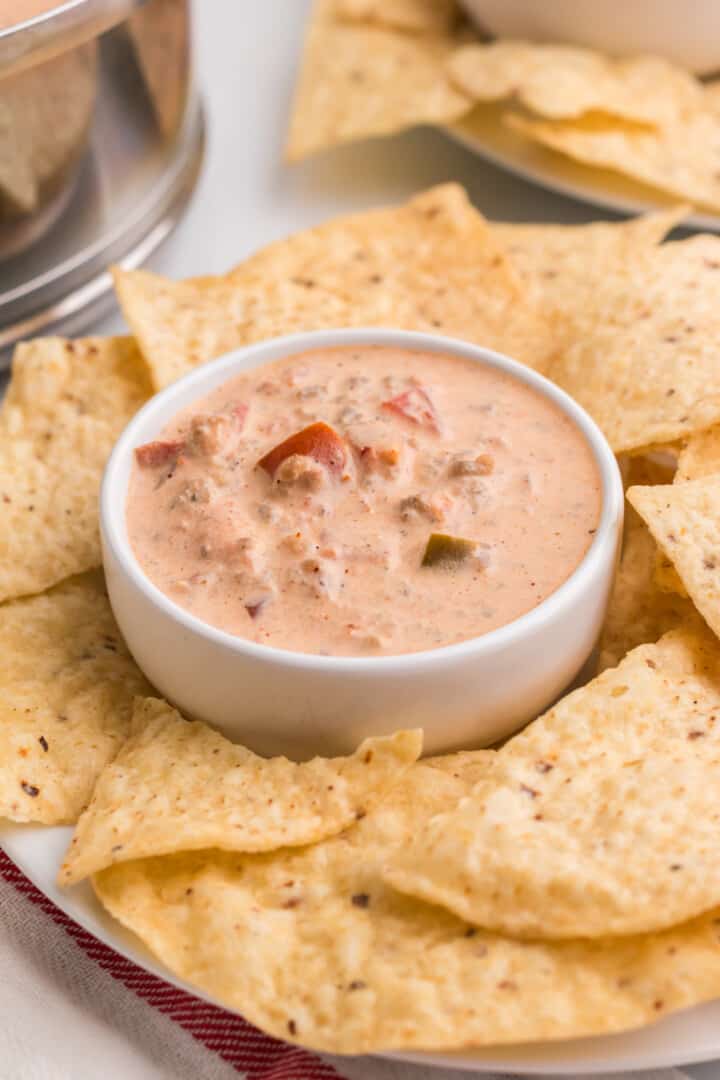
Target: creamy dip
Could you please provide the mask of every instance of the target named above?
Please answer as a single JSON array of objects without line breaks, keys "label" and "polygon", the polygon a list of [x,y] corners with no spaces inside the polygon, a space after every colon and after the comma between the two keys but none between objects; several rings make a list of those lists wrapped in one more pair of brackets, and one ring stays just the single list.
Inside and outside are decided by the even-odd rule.
[{"label": "creamy dip", "polygon": [[572,421],[548,399],[504,373],[470,360],[388,347],[347,347],[306,352],[242,373],[177,415],[155,441],[137,449],[127,500],[127,526],[132,547],[146,575],[171,599],[209,624],[255,642],[302,652],[336,656],[397,654],[446,646],[502,626],[538,605],[568,578],[590,546],[600,515],[601,479],[591,449]]}]

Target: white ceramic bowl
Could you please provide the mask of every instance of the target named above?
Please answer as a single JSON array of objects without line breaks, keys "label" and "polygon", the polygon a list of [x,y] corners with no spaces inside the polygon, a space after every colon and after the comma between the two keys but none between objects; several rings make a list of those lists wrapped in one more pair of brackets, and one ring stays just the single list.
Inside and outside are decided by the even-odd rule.
[{"label": "white ceramic bowl", "polygon": [[[112,608],[132,653],[151,682],[187,715],[201,718],[262,754],[285,753],[300,760],[315,753],[334,754],[352,751],[364,737],[408,726],[424,728],[426,753],[490,744],[518,728],[550,703],[571,682],[593,651],[608,601],[621,534],[624,496],[616,461],[601,432],[585,412],[561,390],[525,366],[479,347],[433,335],[381,329],[319,331],[276,339],[234,352],[202,367],[160,392],[134,417],[118,441],[106,468],[101,495],[101,526],[105,569]],[[169,599],[145,576],[132,551],[126,534],[125,503],[135,447],[155,438],[177,412],[239,372],[306,350],[345,345],[388,345],[463,357],[504,370],[552,400],[572,418],[593,450],[604,486],[601,519],[589,552],[569,579],[539,606],[512,623],[477,638],[431,651],[375,658],[338,658],[296,653],[250,642],[207,625]]]},{"label": "white ceramic bowl", "polygon": [[615,55],[646,53],[662,56],[701,75],[720,70],[720,3],[716,0],[462,0],[465,7],[482,27],[496,36],[589,46]]}]

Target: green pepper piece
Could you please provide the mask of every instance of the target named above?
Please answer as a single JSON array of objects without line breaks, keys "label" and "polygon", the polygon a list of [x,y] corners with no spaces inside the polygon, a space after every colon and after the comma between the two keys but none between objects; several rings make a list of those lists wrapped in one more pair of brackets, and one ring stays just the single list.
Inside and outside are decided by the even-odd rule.
[{"label": "green pepper piece", "polygon": [[441,533],[432,533],[428,540],[422,560],[422,567],[453,568],[465,562],[475,554],[478,542]]}]

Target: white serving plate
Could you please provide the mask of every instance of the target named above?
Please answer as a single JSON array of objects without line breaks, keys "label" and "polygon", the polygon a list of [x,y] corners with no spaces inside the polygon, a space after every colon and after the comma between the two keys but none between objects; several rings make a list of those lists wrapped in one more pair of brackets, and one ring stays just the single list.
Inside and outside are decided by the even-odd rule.
[{"label": "white serving plate", "polygon": [[[679,1013],[642,1030],[615,1036],[451,1053],[399,1053],[383,1056],[440,1067],[471,1070],[480,1073],[501,1071],[540,1075],[546,1074],[577,1076],[694,1064],[720,1057],[720,1005],[718,1001]],[[1,823],[0,828],[0,846],[37,888],[71,918],[105,944],[149,972],[206,1001],[213,1000],[175,977],[149,953],[142,943],[103,910],[88,882],[63,891],[56,884],[56,875],[72,834],[71,827],[26,826]]]},{"label": "white serving plate", "polygon": [[[683,200],[611,171],[586,166],[529,140],[502,124],[502,114],[508,109],[504,105],[481,107],[462,119],[444,127],[447,134],[473,152],[494,164],[526,180],[563,195],[622,214],[632,214],[663,209],[677,205]],[[690,215],[683,224],[696,229],[720,233],[720,215],[703,212]]]}]

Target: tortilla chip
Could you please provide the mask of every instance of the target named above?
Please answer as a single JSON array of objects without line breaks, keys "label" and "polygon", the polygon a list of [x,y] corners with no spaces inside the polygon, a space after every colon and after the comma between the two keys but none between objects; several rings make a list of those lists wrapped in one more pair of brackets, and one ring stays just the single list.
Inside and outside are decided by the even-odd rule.
[{"label": "tortilla chip", "polygon": [[45,594],[11,602],[0,607],[0,814],[15,821],[63,824],[74,823],[89,800],[98,775],[119,749],[129,730],[133,696],[150,692],[150,687],[128,653],[112,616],[101,573],[73,578]]},{"label": "tortilla chip", "polygon": [[144,857],[206,848],[253,853],[312,843],[347,829],[379,802],[422,752],[422,731],[400,732],[392,736],[366,739],[350,758],[318,759],[298,764],[283,758],[264,759],[235,744],[202,723],[186,721],[164,701],[147,699],[136,701],[132,736],[100,776],[90,804],[79,822],[59,876],[59,884],[71,884],[116,863]]},{"label": "tortilla chip", "polygon": [[374,24],[398,30],[442,34],[446,34],[458,23],[458,10],[455,0],[338,0],[334,11],[339,20]]},{"label": "tortilla chip", "polygon": [[450,184],[429,190],[399,208],[377,210],[341,218],[270,245],[223,278],[172,282],[144,271],[114,271],[118,297],[159,388],[198,365],[232,349],[281,334],[342,326],[385,326],[442,333],[497,349],[540,369],[547,367],[555,342],[552,325],[544,319],[513,270],[484,218],[472,207],[461,187]]},{"label": "tortilla chip", "polygon": [[508,125],[528,138],[584,164],[609,169],[679,198],[716,211],[720,208],[720,116],[707,109],[699,109],[688,112],[675,122],[656,129],[647,128],[600,114],[587,115],[572,121],[533,121],[519,115],[509,115],[506,119]]},{"label": "tortilla chip", "polygon": [[0,220],[12,219],[32,212],[37,205],[38,197],[36,180],[33,174],[31,162],[27,155],[20,123],[21,116],[14,108],[8,109],[3,101],[2,134],[2,150],[0,154]]},{"label": "tortilla chip", "polygon": [[643,124],[662,125],[678,121],[687,110],[700,107],[703,99],[701,84],[688,72],[658,57],[611,58],[593,50],[565,45],[545,45],[513,40],[503,40],[485,44],[469,44],[458,49],[448,62],[448,71],[455,85],[474,101],[492,102],[514,97],[531,111],[551,119],[576,118],[590,112],[599,112]]},{"label": "tortilla chip", "polygon": [[441,1049],[607,1033],[635,1027],[720,994],[720,950],[716,913],[662,934],[611,941],[531,944],[472,929],[448,913],[397,893],[382,881],[382,867],[393,862],[423,820],[457,802],[469,789],[462,779],[419,763],[376,810],[343,835],[300,850],[245,856],[205,853],[138,861],[108,869],[94,879],[96,891],[109,911],[140,936],[170,970],[277,1037],[335,1053],[366,1053],[392,1049]]},{"label": "tortilla chip", "polygon": [[343,19],[337,0],[315,0],[310,21],[291,120],[287,149],[288,158],[294,161],[343,142],[392,133],[417,124],[450,122],[468,110],[471,105],[467,97],[454,87],[445,71],[445,63],[458,40],[448,31],[437,30],[433,33],[409,32],[390,26]]},{"label": "tortilla chip", "polygon": [[697,479],[720,472],[720,425],[693,435],[687,442],[680,454],[675,482],[680,482]]},{"label": "tortilla chip", "polygon": [[470,751],[460,751],[438,756],[423,759],[423,765],[437,769],[450,774],[467,785],[471,788],[478,780],[482,779],[487,775],[488,765],[496,755],[495,750],[482,749]]},{"label": "tortilla chip", "polygon": [[97,502],[102,470],[118,434],[152,391],[146,369],[134,342],[130,338],[88,339],[71,342],[49,337],[18,346],[14,355],[12,379],[0,411],[0,601],[46,589],[67,576],[101,565]]},{"label": "tortilla chip", "polygon": [[667,593],[674,593],[687,598],[687,592],[679,576],[672,563],[662,551],[658,548],[656,555],[654,578],[655,582],[660,590]]},{"label": "tortilla chip", "polygon": [[185,114],[188,90],[188,72],[190,45],[189,33],[190,25],[187,8],[175,0],[152,0],[136,9],[129,15],[126,25],[160,130],[166,138],[172,137],[178,130]]},{"label": "tortilla chip", "polygon": [[119,432],[152,392],[146,367],[134,341],[127,337],[97,338],[71,340],[59,338],[38,338],[18,346],[13,357],[12,377],[0,411],[0,424],[3,432],[14,438],[30,437],[44,442],[52,423],[61,420],[71,424],[79,416],[90,416],[95,420],[109,425]]},{"label": "tortilla chip", "polygon": [[700,624],[695,630],[680,629],[634,651],[619,665],[569,695],[505,746],[467,799],[428,822],[387,870],[386,880],[401,891],[443,906],[469,922],[513,936],[547,939],[594,938],[659,931],[686,921],[720,904],[720,834],[715,794],[720,766],[720,645]]},{"label": "tortilla chip", "polygon": [[[696,618],[693,606],[686,600],[661,588],[656,579],[658,549],[644,522],[632,507],[626,504],[622,553],[599,645],[598,671],[616,666],[628,652],[640,645],[657,641],[664,633]],[[645,457],[635,457],[624,463],[627,485],[668,483],[672,482],[673,470],[668,465]]]},{"label": "tortilla chip", "polygon": [[58,192],[71,176],[84,149],[94,109],[97,85],[97,47],[94,41],[62,53],[0,82],[0,219],[13,219],[30,213]]},{"label": "tortilla chip", "polygon": [[659,546],[674,566],[687,593],[700,613],[714,632],[720,636],[720,475],[713,474],[700,479],[666,486],[650,487],[632,487],[628,493],[628,499],[645,521]]},{"label": "tortilla chip", "polygon": [[599,282],[603,282],[621,265],[633,259],[637,251],[658,245],[672,229],[681,223],[690,211],[688,206],[679,206],[670,209],[644,215],[622,222],[595,222],[584,225],[567,225],[520,223],[492,223],[493,236],[501,243],[517,271],[558,319],[564,320],[572,337],[576,319],[582,320]]},{"label": "tortilla chip", "polygon": [[634,259],[618,265],[606,281],[598,280],[592,297],[588,295],[584,314],[577,312],[576,339],[565,348],[550,369],[550,376],[592,413],[617,453],[634,452],[652,445],[670,443],[711,426],[720,419],[720,353],[716,345],[720,332],[720,237],[703,235],[638,251]]}]

